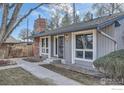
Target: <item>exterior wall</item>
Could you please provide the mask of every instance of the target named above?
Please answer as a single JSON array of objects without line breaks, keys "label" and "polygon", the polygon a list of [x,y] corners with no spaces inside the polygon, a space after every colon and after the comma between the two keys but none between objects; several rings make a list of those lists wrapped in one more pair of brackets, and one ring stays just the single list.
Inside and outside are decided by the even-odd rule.
[{"label": "exterior wall", "polygon": [[54,36],[51,36],[51,57],[54,57]]},{"label": "exterior wall", "polygon": [[[101,34],[98,32],[97,33],[97,58],[101,57],[113,51],[114,51],[115,45],[114,47],[114,42]],[[111,36],[112,37],[114,37],[114,33],[113,26],[114,25],[107,27],[103,29],[103,32]]]},{"label": "exterior wall", "polygon": [[85,61],[75,60],[75,65],[80,66],[78,67],[83,67],[84,69],[93,70],[94,70],[93,64],[94,63]]},{"label": "exterior wall", "polygon": [[42,54],[41,53],[41,57],[44,59],[48,58],[48,55]]},{"label": "exterior wall", "polygon": [[72,41],[71,33],[68,33],[64,35],[64,39],[65,37],[64,42],[64,57],[66,64],[71,64],[72,62],[72,50],[71,41],[72,43],[71,39]]},{"label": "exterior wall", "polygon": [[120,27],[115,27],[114,32],[115,30],[115,38],[117,42],[117,49],[119,50],[120,49],[124,49],[124,19],[122,20],[120,20],[119,23],[121,24]]},{"label": "exterior wall", "polygon": [[[37,32],[43,32],[45,30],[46,24],[46,20],[44,18],[40,18],[40,15],[39,18],[35,20],[34,27],[34,31]],[[40,50],[39,46],[40,48],[40,42],[41,44],[40,39],[40,37],[35,37],[34,40],[34,47],[33,52],[34,50],[34,56],[42,56],[39,54],[41,54]]]},{"label": "exterior wall", "polygon": [[34,56],[39,56],[39,49],[40,37],[36,37],[35,39],[34,37],[34,41],[33,50]]}]

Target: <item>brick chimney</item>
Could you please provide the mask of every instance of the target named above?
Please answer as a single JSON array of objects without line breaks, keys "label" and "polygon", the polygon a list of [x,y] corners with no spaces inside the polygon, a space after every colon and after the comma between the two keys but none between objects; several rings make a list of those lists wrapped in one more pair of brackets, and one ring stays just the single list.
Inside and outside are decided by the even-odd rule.
[{"label": "brick chimney", "polygon": [[[46,20],[45,19],[40,17],[40,16],[39,14],[39,18],[35,20],[34,25],[34,31],[37,32],[44,32],[46,27]],[[38,57],[39,55],[40,57],[39,52],[40,51],[39,48],[40,37],[35,37],[34,40],[34,48],[33,53],[34,51],[34,56]]]},{"label": "brick chimney", "polygon": [[37,32],[41,32],[45,31],[46,25],[46,20],[45,19],[40,17],[40,16],[39,14],[39,18],[35,20],[34,26],[34,30]]}]

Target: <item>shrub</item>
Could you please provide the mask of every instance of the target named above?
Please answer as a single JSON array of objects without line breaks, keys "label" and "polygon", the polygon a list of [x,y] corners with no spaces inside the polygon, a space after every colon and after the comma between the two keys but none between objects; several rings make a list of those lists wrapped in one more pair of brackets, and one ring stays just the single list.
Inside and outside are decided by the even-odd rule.
[{"label": "shrub", "polygon": [[114,52],[111,52],[111,53],[104,56],[95,60],[93,63],[96,68],[101,72],[105,74],[106,77],[116,80],[120,82],[120,81],[123,82],[123,85],[124,83],[123,79],[124,81],[124,49],[119,50]]},{"label": "shrub", "polygon": [[6,60],[7,61],[3,60],[0,60],[0,66],[9,65],[10,63],[10,61]]}]

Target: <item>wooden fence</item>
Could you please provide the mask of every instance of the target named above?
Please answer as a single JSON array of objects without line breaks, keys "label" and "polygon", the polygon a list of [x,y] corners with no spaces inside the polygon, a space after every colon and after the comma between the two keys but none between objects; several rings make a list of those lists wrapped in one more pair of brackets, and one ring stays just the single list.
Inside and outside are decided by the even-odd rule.
[{"label": "wooden fence", "polygon": [[0,58],[15,58],[24,57],[28,57],[33,56],[33,45],[21,44],[12,44],[14,45],[10,44],[4,44],[0,49]]}]

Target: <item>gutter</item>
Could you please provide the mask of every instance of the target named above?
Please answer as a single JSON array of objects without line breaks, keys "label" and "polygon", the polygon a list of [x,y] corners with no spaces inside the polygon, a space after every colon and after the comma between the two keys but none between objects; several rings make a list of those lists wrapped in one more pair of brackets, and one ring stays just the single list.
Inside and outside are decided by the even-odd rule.
[{"label": "gutter", "polygon": [[116,51],[118,46],[117,43],[117,42],[114,38],[107,34],[101,29],[100,30],[99,26],[97,26],[97,31],[102,34],[102,35],[106,37],[112,41],[114,42],[114,51]]}]

